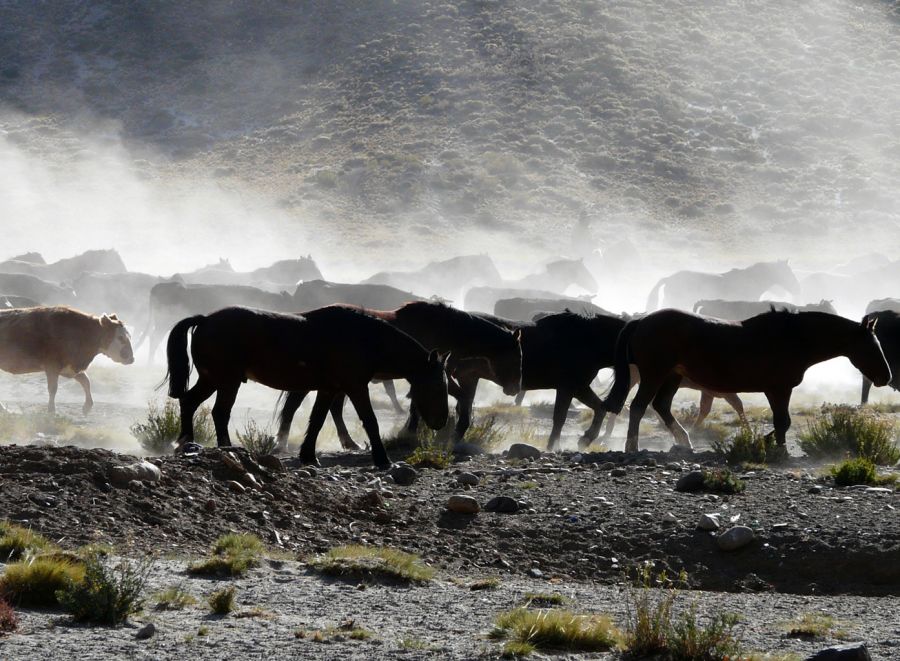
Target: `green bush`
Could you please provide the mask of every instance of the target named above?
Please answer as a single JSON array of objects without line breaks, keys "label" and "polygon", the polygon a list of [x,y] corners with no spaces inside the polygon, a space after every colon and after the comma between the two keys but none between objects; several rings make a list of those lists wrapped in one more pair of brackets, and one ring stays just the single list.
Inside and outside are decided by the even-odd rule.
[{"label": "green bush", "polygon": [[273,454],[277,446],[277,441],[267,428],[261,428],[253,419],[248,420],[243,429],[236,432],[237,441],[246,449],[252,458],[258,461],[260,457]]},{"label": "green bush", "polygon": [[[137,422],[130,426],[131,433],[138,441],[144,450],[152,454],[166,454],[172,451],[174,442],[179,438],[181,428],[180,406],[175,400],[167,399],[161,409],[155,401],[151,401],[148,405],[147,419],[142,422]],[[216,435],[209,407],[203,406],[198,409],[193,422],[195,442],[207,446],[215,445]]]},{"label": "green bush", "polygon": [[864,458],[877,465],[893,464],[900,460],[900,449],[897,445],[897,424],[893,419],[868,409],[845,406],[823,407],[823,414],[815,418],[808,426],[807,430],[799,434],[799,443],[801,448],[809,457],[817,459],[835,457],[851,456]]},{"label": "green bush", "polygon": [[144,590],[151,565],[149,561],[136,564],[126,560],[119,562],[115,568],[109,567],[98,555],[91,555],[85,561],[84,579],[77,581],[68,581],[65,587],[57,592],[57,599],[64,609],[71,613],[76,621],[83,621],[113,625],[124,623],[131,614],[141,609],[143,602],[142,594]]},{"label": "green bush", "polygon": [[713,440],[711,444],[714,451],[721,455],[726,462],[733,465],[747,463],[762,464],[783,462],[788,457],[786,447],[778,444],[773,434],[763,434],[757,425],[742,424],[734,433],[725,438]]},{"label": "green bush", "polygon": [[729,613],[721,613],[714,615],[705,628],[698,623],[696,603],[693,603],[671,627],[668,637],[668,658],[674,661],[725,661],[741,658],[741,647],[738,639],[735,635],[734,630],[739,621],[739,616]]},{"label": "green bush", "polygon": [[738,478],[733,472],[725,467],[720,469],[711,469],[703,471],[704,481],[704,490],[709,491],[730,494],[742,493],[746,487],[746,483]]},{"label": "green bush", "polygon": [[444,469],[451,465],[453,461],[453,455],[451,451],[445,447],[437,445],[431,442],[425,442],[414,449],[413,451],[405,460],[409,465],[421,468],[429,468]]},{"label": "green bush", "polygon": [[234,610],[235,592],[235,586],[231,586],[222,589],[211,594],[208,599],[208,603],[212,612],[218,615],[226,615],[230,613]]},{"label": "green bush", "polygon": [[867,485],[874,485],[879,482],[876,470],[875,464],[864,458],[855,458],[857,459],[848,460],[831,468],[831,473],[837,486]]}]

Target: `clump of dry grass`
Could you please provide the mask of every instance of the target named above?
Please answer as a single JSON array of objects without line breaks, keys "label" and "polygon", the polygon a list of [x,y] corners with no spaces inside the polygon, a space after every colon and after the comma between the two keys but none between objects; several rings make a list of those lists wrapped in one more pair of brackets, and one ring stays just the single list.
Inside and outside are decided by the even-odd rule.
[{"label": "clump of dry grass", "polygon": [[[173,445],[180,435],[181,427],[180,407],[176,401],[167,398],[161,409],[155,400],[148,403],[147,416],[145,420],[134,423],[130,428],[132,434],[146,452],[157,455],[171,453]],[[207,446],[214,445],[216,438],[215,431],[209,407],[201,406],[193,418],[194,442]]]},{"label": "clump of dry grass", "polygon": [[838,624],[832,616],[821,613],[805,613],[786,623],[783,627],[789,636],[794,637],[817,639],[834,638],[841,639],[846,637],[846,632],[839,628]]},{"label": "clump of dry grass", "polygon": [[212,593],[209,597],[207,601],[213,614],[220,615],[226,615],[232,612],[234,609],[235,594],[236,590],[234,586],[230,586]]},{"label": "clump of dry grass", "polygon": [[423,583],[432,579],[436,573],[434,569],[424,564],[418,556],[390,548],[349,545],[334,548],[323,554],[315,556],[309,560],[309,564],[317,570],[325,574],[361,578],[384,578],[408,582]]},{"label": "clump of dry grass", "polygon": [[508,638],[513,645],[508,644],[503,653],[519,656],[529,653],[534,650],[603,651],[613,648],[619,642],[620,634],[607,616],[582,614],[560,609],[543,609],[533,610],[523,607],[502,613],[496,618],[492,638]]},{"label": "clump of dry grass", "polygon": [[817,459],[824,458],[850,456],[866,459],[877,465],[893,464],[900,460],[900,448],[897,444],[897,424],[894,419],[863,407],[839,406],[823,407],[822,413],[809,423],[807,429],[799,434],[799,443],[802,449],[809,457]]},{"label": "clump of dry grass", "polygon": [[180,584],[165,589],[157,593],[153,597],[154,603],[154,609],[162,611],[171,610],[181,610],[189,606],[195,605],[199,602],[195,597],[185,590],[183,586]]},{"label": "clump of dry grass", "polygon": [[83,582],[85,574],[85,567],[84,563],[63,554],[49,554],[24,559],[8,565],[0,581],[0,597],[13,604],[29,607],[45,607],[54,608],[59,606],[58,593],[69,585]]},{"label": "clump of dry grass", "polygon": [[253,459],[257,461],[261,457],[273,454],[277,446],[277,441],[267,428],[260,427],[253,419],[249,419],[241,430],[236,430],[236,436],[237,440],[248,452]]},{"label": "clump of dry grass", "polygon": [[28,554],[34,554],[50,550],[54,547],[51,542],[43,536],[27,528],[8,522],[0,522],[0,559],[7,561],[15,561]]},{"label": "clump of dry grass", "polygon": [[212,547],[212,555],[189,565],[188,571],[195,574],[238,576],[250,568],[257,567],[265,550],[263,543],[255,534],[236,534],[232,533],[221,536]]}]

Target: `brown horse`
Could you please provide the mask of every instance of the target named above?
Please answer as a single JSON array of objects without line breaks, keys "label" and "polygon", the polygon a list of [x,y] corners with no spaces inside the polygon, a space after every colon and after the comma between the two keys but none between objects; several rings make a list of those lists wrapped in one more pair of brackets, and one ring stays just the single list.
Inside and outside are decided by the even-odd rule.
[{"label": "brown horse", "polygon": [[790,426],[789,405],[792,389],[802,381],[805,371],[814,364],[839,356],[845,356],[878,386],[890,382],[891,372],[873,329],[873,321],[866,317],[859,323],[828,313],[772,311],[738,322],[722,321],[667,308],[626,324],[616,343],[615,382],[604,404],[608,412],[621,412],[631,382],[629,364],[635,364],[640,372],[641,384],[631,406],[626,451],[637,451],[639,424],[650,402],[680,444],[690,448],[690,438],[671,413],[672,400],[683,378],[687,378],[703,388],[715,392],[761,392],[766,395],[773,413],[775,438],[781,445]]},{"label": "brown horse", "polygon": [[[382,320],[412,337],[424,347],[449,355],[448,370],[453,372],[459,362],[474,358],[484,358],[479,376],[499,384],[508,395],[517,393],[521,385],[521,349],[515,333],[488,320],[437,302],[410,302],[393,311],[365,310],[367,314]],[[293,417],[302,400],[297,393],[287,393],[281,413],[278,439],[280,448],[285,448]],[[331,412],[343,446],[354,447],[342,418],[343,398],[341,394],[334,401]],[[418,422],[416,410],[411,408],[408,428],[414,432]],[[453,386],[451,392],[458,400],[463,396]],[[470,411],[471,405],[463,402],[460,406]],[[339,306],[349,309],[360,309],[353,306]],[[460,432],[458,423],[457,433],[465,434],[464,427]]]},{"label": "brown horse", "polygon": [[[217,395],[212,414],[219,446],[231,445],[227,427],[240,384],[249,379],[279,390],[302,393],[300,400],[311,390],[318,390],[300,456],[304,462],[315,463],[315,442],[331,403],[337,393],[346,393],[354,404],[371,444],[373,461],[380,468],[391,464],[381,441],[377,422],[368,393],[368,383],[374,378],[404,378],[410,381],[412,403],[431,428],[438,429],[445,425],[448,417],[447,386],[443,363],[434,351],[429,352],[413,339],[385,322],[353,309],[338,307],[326,307],[299,315],[289,315],[231,306],[208,315],[189,317],[177,323],[170,333],[167,345],[169,396],[181,400],[181,445],[193,438],[192,418],[198,406],[216,391]],[[195,385],[188,389],[190,367],[187,354],[187,333],[194,328],[191,352],[199,376]]]}]

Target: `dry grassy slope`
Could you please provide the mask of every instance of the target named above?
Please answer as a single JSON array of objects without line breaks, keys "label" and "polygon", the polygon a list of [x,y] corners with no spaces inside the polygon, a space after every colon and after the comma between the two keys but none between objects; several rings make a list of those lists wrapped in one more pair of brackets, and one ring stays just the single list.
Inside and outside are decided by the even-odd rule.
[{"label": "dry grassy slope", "polygon": [[[643,229],[676,228],[684,241],[741,236],[766,247],[770,230],[789,236],[846,227],[885,230],[899,219],[895,182],[900,179],[900,63],[898,3],[835,0],[813,3],[754,2],[534,0],[323,1],[186,4],[167,0],[151,5],[94,0],[50,3],[0,3],[0,103],[36,114],[54,113],[62,121],[84,113],[119,121],[129,139],[160,147],[178,157],[167,174],[192,173],[199,168],[273,194],[286,209],[320,210],[323,221],[343,230],[360,220],[438,235],[475,223],[520,231],[532,239],[552,228],[570,228],[585,205],[614,228],[640,217]],[[549,247],[564,247],[568,232],[555,231]]]}]

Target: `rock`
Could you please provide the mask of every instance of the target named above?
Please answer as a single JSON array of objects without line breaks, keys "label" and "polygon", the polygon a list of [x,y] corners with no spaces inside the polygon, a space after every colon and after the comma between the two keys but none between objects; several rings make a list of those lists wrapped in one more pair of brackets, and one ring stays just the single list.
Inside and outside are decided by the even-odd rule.
[{"label": "rock", "polygon": [[865,644],[861,642],[830,647],[823,650],[808,657],[806,661],[871,661],[871,657]]},{"label": "rock", "polygon": [[27,497],[30,501],[42,507],[49,508],[56,506],[56,500],[54,497],[40,493],[32,493]]},{"label": "rock", "polygon": [[524,443],[514,443],[509,448],[507,457],[510,459],[536,459],[541,457],[541,451],[535,447]]},{"label": "rock", "polygon": [[570,459],[570,463],[576,464],[581,463],[583,459],[583,455],[581,453],[577,453],[573,455],[572,455]]},{"label": "rock", "polygon": [[720,549],[726,551],[732,551],[743,547],[752,542],[755,538],[755,534],[751,528],[744,526],[735,526],[720,534],[716,539],[717,543]]},{"label": "rock", "polygon": [[467,514],[475,514],[479,512],[481,508],[477,500],[473,497],[457,494],[450,496],[445,506],[452,512]]},{"label": "rock", "polygon": [[136,640],[145,640],[150,638],[155,635],[156,631],[156,626],[152,623],[148,623],[139,629],[135,635]]},{"label": "rock", "polygon": [[822,485],[814,485],[809,487],[808,492],[808,493],[813,494],[818,494],[822,493],[824,489]]},{"label": "rock", "polygon": [[513,498],[506,496],[496,496],[488,501],[485,506],[485,510],[488,511],[503,513],[516,513],[520,508],[519,503]]},{"label": "rock", "polygon": [[111,466],[108,471],[109,481],[113,486],[121,488],[126,488],[131,481],[138,480],[146,482],[158,483],[162,477],[160,469],[152,463],[145,461],[124,466],[116,465]]},{"label": "rock", "polygon": [[273,455],[263,455],[258,458],[258,463],[264,467],[275,472],[284,472],[285,468],[283,462],[277,457]]},{"label": "rock", "polygon": [[668,512],[662,516],[662,522],[672,524],[678,523],[678,519],[672,512]]},{"label": "rock", "polygon": [[526,573],[533,578],[543,578],[543,572],[537,568],[531,567],[533,568],[528,569]]},{"label": "rock", "polygon": [[666,469],[673,472],[683,472],[683,467],[680,463],[674,462],[670,462],[665,465]]},{"label": "rock", "polygon": [[604,462],[598,466],[598,470],[605,471],[610,471],[616,468],[618,466],[613,462]]},{"label": "rock", "polygon": [[412,484],[418,478],[418,472],[411,466],[404,464],[397,464],[390,469],[389,474],[396,484],[402,486],[407,486]]},{"label": "rock", "polygon": [[713,531],[719,529],[720,525],[719,516],[716,512],[711,514],[701,514],[697,527],[702,530],[709,531]]},{"label": "rock", "polygon": [[675,490],[681,492],[693,492],[700,491],[704,486],[705,479],[702,470],[693,470],[679,477],[676,483]]},{"label": "rock", "polygon": [[472,486],[476,486],[480,483],[480,478],[476,475],[472,473],[467,472],[463,472],[458,475],[456,479],[458,483],[462,485]]},{"label": "rock", "polygon": [[143,491],[144,487],[144,483],[140,480],[131,480],[128,484],[128,489],[134,492],[139,492]]},{"label": "rock", "polygon": [[233,480],[225,481],[225,485],[233,492],[238,493],[243,493],[246,491],[246,487],[238,481]]},{"label": "rock", "polygon": [[464,442],[458,442],[452,446],[452,451],[454,454],[466,456],[472,456],[484,454],[484,450],[476,444]]},{"label": "rock", "polygon": [[627,476],[627,470],[623,467],[615,467],[610,472],[611,477],[623,477]]}]

